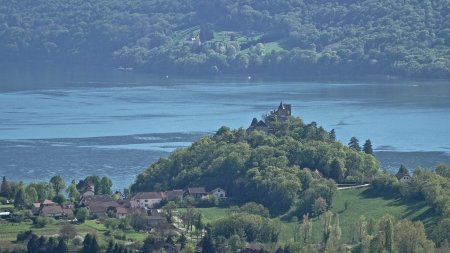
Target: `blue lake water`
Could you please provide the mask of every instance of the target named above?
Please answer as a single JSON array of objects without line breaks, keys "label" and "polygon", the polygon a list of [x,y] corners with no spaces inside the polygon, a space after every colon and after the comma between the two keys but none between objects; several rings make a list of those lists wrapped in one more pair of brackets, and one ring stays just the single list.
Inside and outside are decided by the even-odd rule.
[{"label": "blue lake water", "polygon": [[66,180],[79,179],[91,174],[106,175],[112,178],[115,190],[129,185],[138,173],[162,156],[166,156],[174,149],[188,145],[202,136],[213,132],[223,125],[235,128],[248,126],[252,119],[275,108],[281,100],[293,106],[293,114],[302,118],[306,122],[315,121],[327,130],[336,129],[338,139],[345,143],[354,135],[362,142],[366,139],[371,139],[383,168],[394,171],[401,162],[412,168],[418,166],[432,166],[440,162],[450,162],[450,81],[387,81],[365,82],[309,82],[249,80],[243,77],[203,80],[162,79],[133,73],[117,72],[86,75],[75,72],[61,73],[35,73],[30,75],[11,72],[0,76],[0,174],[12,180],[34,181],[45,180],[56,174],[62,175]]}]

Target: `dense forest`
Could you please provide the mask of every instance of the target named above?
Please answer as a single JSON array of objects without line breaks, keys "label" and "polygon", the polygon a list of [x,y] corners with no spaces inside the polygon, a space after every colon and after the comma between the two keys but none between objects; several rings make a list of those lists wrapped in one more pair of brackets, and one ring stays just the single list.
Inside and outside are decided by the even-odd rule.
[{"label": "dense forest", "polygon": [[[194,143],[190,147],[176,150],[167,158],[162,158],[148,169],[137,176],[136,182],[131,186],[131,192],[144,191],[159,191],[197,186],[204,186],[208,189],[219,187],[224,189],[239,202],[243,203],[253,201],[260,203],[267,207],[273,215],[278,215],[291,210],[292,214],[300,217],[306,213],[318,215],[326,211],[331,204],[336,187],[335,181],[339,182],[348,181],[353,182],[367,180],[377,173],[379,168],[378,162],[373,155],[360,151],[358,146],[348,147],[336,141],[334,131],[328,132],[314,122],[306,125],[300,118],[292,117],[284,121],[268,115],[266,122],[270,131],[248,130],[243,129],[231,130],[226,127],[220,128],[214,136],[207,136]],[[323,178],[317,174],[323,174]]]},{"label": "dense forest", "polygon": [[95,1],[75,0],[0,0],[0,64],[21,66],[47,63],[129,69],[162,74],[194,74],[207,75],[224,73],[255,74],[299,76],[314,75],[385,75],[433,78],[450,78],[450,0],[444,0],[319,0],[274,0],[270,1],[252,0],[99,0]]}]

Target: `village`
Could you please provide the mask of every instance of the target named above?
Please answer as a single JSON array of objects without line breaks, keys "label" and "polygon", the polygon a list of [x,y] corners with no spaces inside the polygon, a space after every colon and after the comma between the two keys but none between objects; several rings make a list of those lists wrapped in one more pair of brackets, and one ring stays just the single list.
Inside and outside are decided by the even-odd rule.
[{"label": "village", "polygon": [[180,204],[183,200],[187,200],[192,205],[200,204],[206,202],[217,205],[218,201],[222,201],[227,198],[226,191],[220,188],[216,188],[207,192],[205,187],[189,187],[185,190],[181,189],[176,189],[163,192],[139,192],[135,194],[129,199],[121,198],[114,200],[112,196],[107,194],[95,194],[95,186],[90,184],[82,193],[78,202],[73,204],[58,204],[50,200],[46,199],[41,202],[34,203],[31,210],[32,214],[36,216],[42,215],[58,219],[68,219],[76,222],[78,221],[74,212],[75,208],[87,208],[90,219],[98,219],[111,218],[124,219],[128,217],[133,213],[145,214],[147,224],[149,228],[162,227],[166,227],[168,221],[161,207],[171,201]]}]

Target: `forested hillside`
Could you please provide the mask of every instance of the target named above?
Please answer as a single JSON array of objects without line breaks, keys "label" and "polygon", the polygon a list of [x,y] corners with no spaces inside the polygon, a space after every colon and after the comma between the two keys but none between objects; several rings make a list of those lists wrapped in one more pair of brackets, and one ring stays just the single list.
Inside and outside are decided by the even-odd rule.
[{"label": "forested hillside", "polygon": [[177,150],[167,158],[162,158],[148,169],[137,176],[136,182],[130,187],[133,192],[142,191],[160,191],[197,186],[204,186],[209,190],[219,187],[226,190],[229,195],[239,202],[255,201],[269,208],[272,214],[276,215],[284,213],[291,208],[300,217],[305,213],[317,215],[327,210],[331,205],[336,186],[334,181],[319,177],[313,171],[318,170],[327,178],[332,178],[336,181],[360,181],[364,178],[369,178],[378,172],[378,162],[374,156],[346,146],[334,140],[334,134],[330,134],[314,123],[304,124],[301,119],[292,117],[285,121],[266,121],[271,129],[269,133],[257,130],[247,131],[243,129],[231,130],[224,126],[213,136],[204,137],[187,148]]},{"label": "forested hillside", "polygon": [[450,0],[241,0],[98,0],[94,1],[76,0],[0,0],[0,63],[7,65],[40,64],[44,62],[99,66],[133,68],[137,70],[162,74],[173,74],[260,73],[295,76],[316,75],[364,75],[371,74],[435,78],[450,77]]}]

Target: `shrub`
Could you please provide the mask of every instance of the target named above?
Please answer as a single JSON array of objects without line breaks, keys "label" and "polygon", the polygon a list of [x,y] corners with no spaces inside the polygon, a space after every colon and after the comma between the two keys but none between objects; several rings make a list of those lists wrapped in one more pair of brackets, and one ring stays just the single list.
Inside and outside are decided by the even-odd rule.
[{"label": "shrub", "polygon": [[18,212],[16,212],[12,214],[11,219],[12,222],[20,223],[20,222],[24,221],[25,217],[25,216],[24,212],[20,211]]},{"label": "shrub", "polygon": [[5,197],[0,197],[0,204],[4,204],[3,205],[7,204],[8,201],[7,200]]},{"label": "shrub", "polygon": [[35,226],[39,228],[45,227],[49,222],[49,218],[46,216],[41,215],[39,216],[35,219]]},{"label": "shrub", "polygon": [[79,235],[75,236],[72,240],[73,244],[77,246],[81,245],[83,241],[83,237]]},{"label": "shrub", "polygon": [[31,237],[33,232],[31,231],[33,230],[29,230],[27,231],[19,232],[17,235],[16,241],[19,242],[21,242],[29,240]]}]

